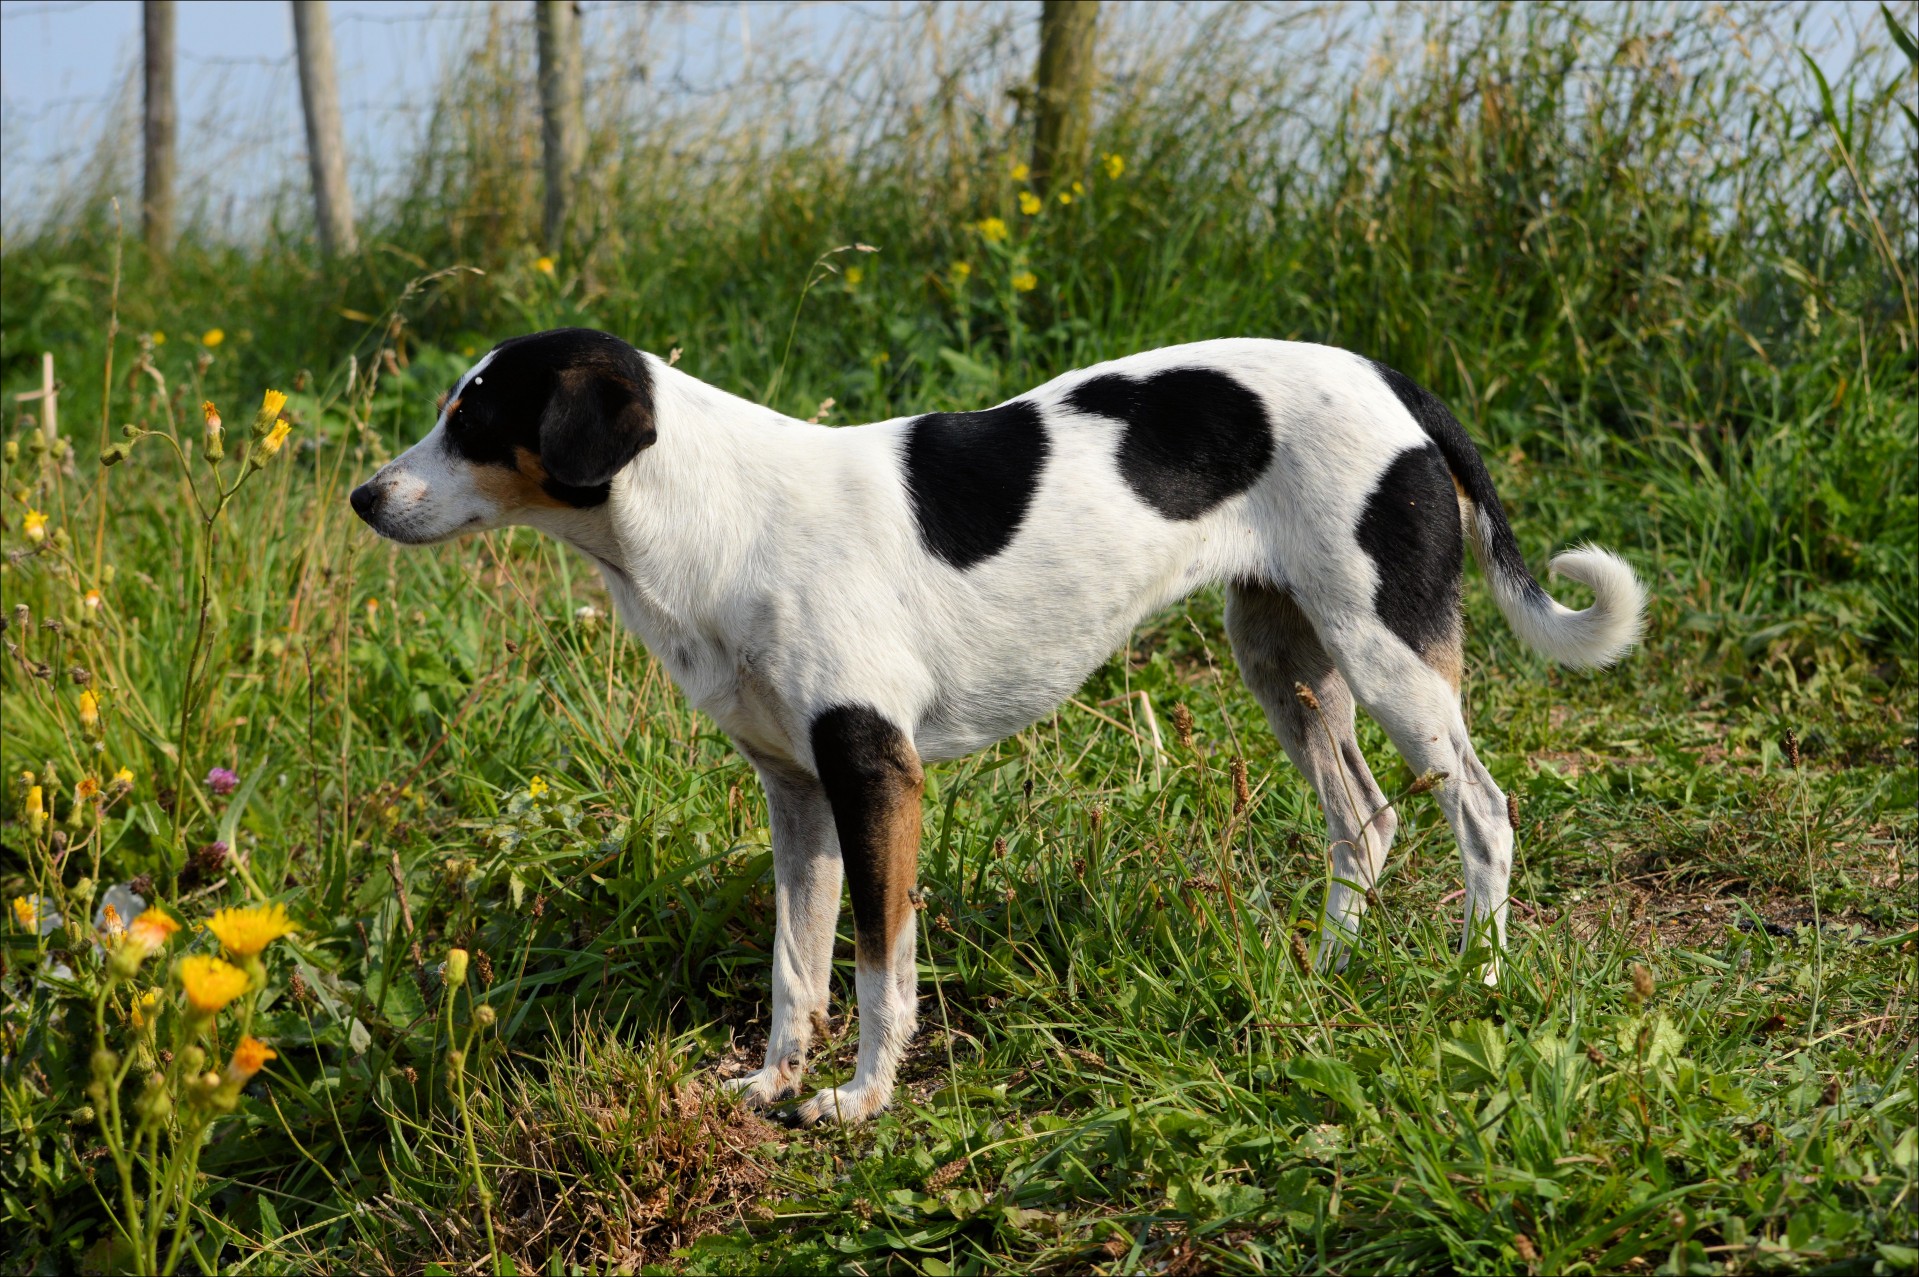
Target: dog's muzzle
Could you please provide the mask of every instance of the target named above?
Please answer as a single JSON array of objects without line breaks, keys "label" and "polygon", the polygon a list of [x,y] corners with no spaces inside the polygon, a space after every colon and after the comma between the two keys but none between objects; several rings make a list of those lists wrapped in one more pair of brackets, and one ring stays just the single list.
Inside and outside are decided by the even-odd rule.
[{"label": "dog's muzzle", "polygon": [[375,526],[375,517],[384,497],[384,492],[376,489],[372,483],[368,482],[355,488],[350,495],[350,503],[355,513],[370,526]]}]

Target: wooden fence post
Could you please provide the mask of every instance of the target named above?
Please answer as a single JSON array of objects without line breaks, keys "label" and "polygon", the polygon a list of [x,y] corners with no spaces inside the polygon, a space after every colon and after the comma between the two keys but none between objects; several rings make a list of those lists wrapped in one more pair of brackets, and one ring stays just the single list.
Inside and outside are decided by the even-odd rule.
[{"label": "wooden fence post", "polygon": [[1037,72],[1037,115],[1031,168],[1033,181],[1043,192],[1056,172],[1069,178],[1086,163],[1091,126],[1092,92],[1096,75],[1095,51],[1099,0],[1044,0],[1041,16],[1041,41]]},{"label": "wooden fence post", "polygon": [[347,174],[331,27],[326,0],[292,0],[297,60],[303,107],[318,237],[322,251],[326,256],[351,255],[358,247]]},{"label": "wooden fence post", "polygon": [[173,0],[145,0],[143,11],[144,71],[144,152],[142,214],[143,236],[151,255],[163,257],[171,245],[174,230],[176,116],[175,95],[175,49],[176,7]]},{"label": "wooden fence post", "polygon": [[583,55],[579,16],[573,0],[537,0],[538,47],[545,185],[543,240],[548,253],[560,257],[565,247],[574,187],[583,164],[586,140],[583,112]]}]

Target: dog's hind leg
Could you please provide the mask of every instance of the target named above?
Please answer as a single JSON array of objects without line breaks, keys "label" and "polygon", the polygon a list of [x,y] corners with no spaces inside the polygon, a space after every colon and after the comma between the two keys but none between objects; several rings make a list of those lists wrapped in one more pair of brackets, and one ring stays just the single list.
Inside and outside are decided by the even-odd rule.
[{"label": "dog's hind leg", "polygon": [[817,780],[789,764],[754,758],[768,800],[776,884],[777,924],[773,962],[772,1017],[764,1065],[757,1073],[729,1081],[726,1086],[754,1106],[771,1103],[798,1094],[813,1037],[827,1022],[832,953],[840,902],[842,870],[833,814],[824,789]]},{"label": "dog's hind leg", "polygon": [[1360,752],[1354,729],[1354,701],[1348,686],[1311,624],[1288,592],[1257,584],[1234,584],[1227,593],[1226,625],[1243,678],[1262,706],[1281,745],[1318,794],[1330,834],[1330,880],[1322,923],[1318,962],[1323,966],[1343,966],[1372,886],[1386,861],[1398,822]]},{"label": "dog's hind leg", "polygon": [[815,1094],[800,1106],[798,1117],[804,1123],[861,1121],[884,1108],[891,1099],[897,1068],[916,1026],[916,927],[911,895],[917,871],[923,776],[917,753],[906,734],[875,709],[844,705],[821,713],[810,728],[816,767],[831,807],[851,896],[855,923],[859,1045],[855,1077],[847,1084]]}]

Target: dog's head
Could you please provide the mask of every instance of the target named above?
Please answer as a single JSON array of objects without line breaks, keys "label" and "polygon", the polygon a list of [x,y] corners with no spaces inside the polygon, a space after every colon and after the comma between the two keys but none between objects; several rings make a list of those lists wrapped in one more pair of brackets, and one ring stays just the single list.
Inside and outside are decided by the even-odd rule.
[{"label": "dog's head", "polygon": [[352,509],[381,536],[413,545],[438,541],[468,532],[535,520],[540,511],[588,510],[606,503],[613,478],[656,438],[651,377],[641,352],[613,336],[589,329],[559,329],[506,340],[485,355],[441,398],[437,423],[427,436],[351,493]]}]

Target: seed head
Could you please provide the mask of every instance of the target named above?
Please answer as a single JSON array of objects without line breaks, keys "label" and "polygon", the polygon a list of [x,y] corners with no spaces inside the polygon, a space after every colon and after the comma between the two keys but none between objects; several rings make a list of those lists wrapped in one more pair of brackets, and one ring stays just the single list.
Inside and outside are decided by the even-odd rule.
[{"label": "seed head", "polygon": [[970,1159],[963,1157],[948,1162],[936,1169],[925,1181],[925,1191],[930,1194],[936,1194],[947,1188],[963,1174],[970,1167]]},{"label": "seed head", "polygon": [[1296,698],[1306,708],[1315,712],[1320,711],[1320,703],[1314,691],[1303,683],[1296,683],[1294,689]]},{"label": "seed head", "polygon": [[1175,703],[1171,709],[1170,716],[1177,740],[1182,747],[1190,751],[1194,748],[1194,721],[1190,709],[1183,703]]},{"label": "seed head", "polygon": [[1792,728],[1786,728],[1782,742],[1782,749],[1790,767],[1795,770],[1799,769],[1801,761],[1800,743],[1796,733]]},{"label": "seed head", "polygon": [[1631,969],[1631,978],[1635,1000],[1643,1002],[1651,997],[1655,990],[1654,978],[1650,970],[1643,965],[1635,963]]},{"label": "seed head", "polygon": [[1233,812],[1235,816],[1242,814],[1250,802],[1250,792],[1246,762],[1243,757],[1236,756],[1232,759],[1230,767],[1234,796],[1234,805]]},{"label": "seed head", "polygon": [[1520,826],[1519,807],[1516,795],[1509,793],[1506,797],[1506,807],[1509,826],[1513,831],[1517,832]]}]

